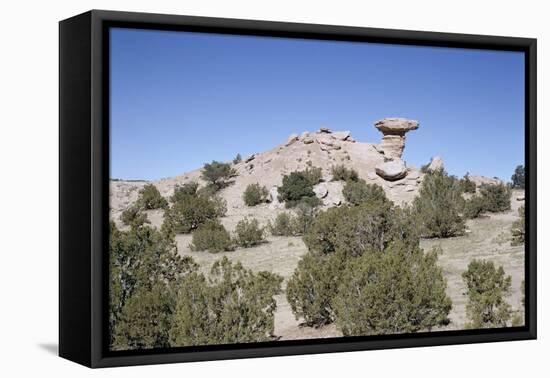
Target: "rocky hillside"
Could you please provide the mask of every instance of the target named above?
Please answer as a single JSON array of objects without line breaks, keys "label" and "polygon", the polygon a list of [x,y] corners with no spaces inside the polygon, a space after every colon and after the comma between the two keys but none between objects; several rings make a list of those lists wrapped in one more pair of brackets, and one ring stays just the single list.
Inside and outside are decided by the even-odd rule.
[{"label": "rocky hillside", "polygon": [[[400,118],[386,118],[375,123],[375,127],[382,132],[382,140],[378,144],[357,142],[348,131],[332,131],[327,128],[322,128],[315,132],[306,132],[290,135],[285,142],[268,151],[260,152],[246,158],[234,165],[237,175],[231,185],[222,190],[220,194],[227,202],[227,218],[238,215],[249,215],[264,218],[270,213],[274,213],[285,207],[277,201],[277,186],[281,185],[283,175],[310,167],[318,167],[322,169],[324,182],[317,185],[315,189],[318,197],[322,199],[325,207],[336,206],[342,202],[342,182],[332,182],[331,168],[336,165],[342,165],[356,170],[361,178],[368,183],[374,183],[383,187],[388,197],[396,203],[409,203],[417,194],[424,174],[416,167],[408,165],[401,159],[405,145],[405,134],[419,127],[419,122]],[[139,190],[147,182],[112,181],[110,193],[111,219],[118,220],[120,213],[137,199]],[[172,195],[175,186],[192,181],[205,185],[201,177],[201,169],[182,174],[182,175],[153,182],[165,198]],[[248,209],[241,198],[246,186],[253,183],[259,183],[269,189],[271,201],[269,204]],[[434,158],[429,166],[434,169],[442,166],[442,159]],[[472,176],[479,184],[490,179]]]}]

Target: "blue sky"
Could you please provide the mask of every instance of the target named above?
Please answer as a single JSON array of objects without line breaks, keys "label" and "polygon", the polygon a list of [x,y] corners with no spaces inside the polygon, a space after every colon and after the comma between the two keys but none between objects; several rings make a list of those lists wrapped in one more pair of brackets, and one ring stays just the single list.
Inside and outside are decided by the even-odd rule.
[{"label": "blue sky", "polygon": [[407,162],[418,167],[436,155],[442,156],[449,173],[461,176],[467,172],[509,180],[515,166],[524,162],[524,53],[492,51],[259,37],[222,35],[128,29],[111,29],[111,177],[126,179],[156,179],[173,176],[195,169],[212,160],[228,161],[238,153],[245,155],[270,149],[285,141],[288,135],[325,126],[335,130],[350,130],[357,141],[378,143],[382,134],[372,126],[377,119],[399,116],[419,120],[420,129],[408,133],[404,157]]}]

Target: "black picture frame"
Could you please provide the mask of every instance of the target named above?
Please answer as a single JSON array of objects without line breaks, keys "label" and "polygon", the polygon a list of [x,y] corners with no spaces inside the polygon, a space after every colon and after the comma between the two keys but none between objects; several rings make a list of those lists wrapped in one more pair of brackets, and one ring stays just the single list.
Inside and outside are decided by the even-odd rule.
[{"label": "black picture frame", "polygon": [[[59,37],[59,186],[59,356],[90,367],[101,367],[288,355],[504,341],[535,339],[537,334],[536,291],[536,39],[382,29],[214,18],[93,10],[60,22]],[[108,289],[109,179],[109,48],[108,29],[115,26],[146,29],[194,31],[199,32],[347,41],[358,41],[394,44],[518,51],[525,52],[525,147],[526,185],[525,326],[499,329],[448,331],[400,335],[285,341],[250,344],[222,345],[120,352],[109,351],[106,344]]]}]

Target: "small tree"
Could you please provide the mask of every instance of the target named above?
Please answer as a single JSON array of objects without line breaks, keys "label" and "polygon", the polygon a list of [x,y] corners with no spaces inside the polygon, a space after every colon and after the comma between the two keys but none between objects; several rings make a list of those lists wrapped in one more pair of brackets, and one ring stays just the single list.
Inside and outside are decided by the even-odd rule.
[{"label": "small tree", "polygon": [[137,203],[130,206],[124,210],[121,214],[120,218],[123,223],[128,226],[134,226],[132,227],[140,226],[146,223],[151,223],[148,219],[146,214],[142,211],[141,207]]},{"label": "small tree", "polygon": [[210,196],[202,194],[198,195],[178,195],[178,200],[173,203],[172,207],[167,210],[164,215],[165,225],[176,233],[188,233],[196,229],[201,225],[210,220],[214,220],[225,215],[226,211],[226,204],[224,200],[216,196]]},{"label": "small tree", "polygon": [[425,174],[419,194],[413,202],[415,210],[418,214],[423,224],[423,235],[427,237],[450,237],[463,234],[465,230],[465,224],[460,212],[463,206],[462,190],[458,181],[455,177],[447,175],[448,174],[442,170]]},{"label": "small tree", "polygon": [[182,185],[178,185],[175,187],[174,192],[170,200],[173,203],[186,200],[188,196],[197,196],[199,186],[198,183],[191,181],[193,182],[186,183]]},{"label": "small tree", "polygon": [[318,167],[309,167],[304,171],[302,171],[302,174],[308,179],[312,186],[313,186],[319,183],[323,180],[322,177],[322,169]]},{"label": "small tree", "polygon": [[164,197],[163,198],[156,186],[152,184],[146,184],[139,192],[139,197],[137,202],[138,206],[146,210],[159,209],[163,209],[167,207],[168,203]]},{"label": "small tree", "polygon": [[486,328],[505,327],[511,316],[511,306],[505,301],[505,297],[510,293],[511,281],[511,277],[505,275],[504,269],[501,266],[497,269],[492,261],[487,261],[474,259],[470,263],[467,270],[462,275],[467,287],[468,299],[469,300],[466,308],[470,323],[466,326],[473,329]]},{"label": "small tree", "polygon": [[411,248],[401,242],[390,245],[383,253],[366,253],[350,262],[340,280],[340,285],[334,303],[336,322],[345,336],[409,333],[429,329],[449,323],[448,315],[452,306],[451,300],[446,296],[446,284],[441,268],[437,266],[437,252],[424,253],[419,247]]},{"label": "small tree", "polygon": [[277,215],[277,216],[273,222],[269,224],[269,229],[270,233],[274,236],[294,236],[293,218],[291,214],[285,212]]},{"label": "small tree", "polygon": [[468,219],[472,219],[480,217],[485,210],[485,200],[481,196],[475,195],[469,199],[464,202],[464,209],[463,213],[464,217]]},{"label": "small tree", "polygon": [[382,187],[376,184],[367,184],[363,179],[358,181],[347,181],[342,189],[342,193],[346,201],[354,205],[358,205],[368,201],[372,201],[387,202],[388,200]]},{"label": "small tree", "polygon": [[128,231],[120,231],[113,222],[110,226],[109,251],[109,272],[110,276],[109,291],[109,313],[110,345],[116,349],[129,349],[143,347],[161,347],[165,344],[159,330],[149,329],[144,319],[149,317],[163,318],[156,309],[163,308],[166,302],[163,296],[175,287],[179,279],[198,268],[191,258],[181,258],[177,253],[175,239],[146,225],[133,226]]},{"label": "small tree", "polygon": [[238,154],[234,157],[233,162],[233,164],[237,164],[241,162],[242,161],[242,157],[240,153],[236,153]]},{"label": "small tree", "polygon": [[315,254],[326,254],[335,253],[339,236],[340,225],[343,220],[349,213],[349,207],[333,207],[319,213],[308,231],[304,234],[303,239],[309,251]]},{"label": "small tree", "polygon": [[316,196],[313,190],[313,186],[319,182],[320,178],[320,169],[316,168],[309,168],[305,171],[296,171],[292,172],[288,175],[283,176],[282,184],[278,189],[278,200],[286,203],[287,208],[295,207],[299,202],[304,202],[314,207],[319,205],[321,202]]},{"label": "small tree", "polygon": [[515,169],[514,173],[511,177],[512,183],[512,187],[516,189],[524,189],[525,187],[525,169],[523,165],[518,165]]},{"label": "small tree", "polygon": [[296,206],[295,211],[296,215],[292,218],[292,225],[293,231],[296,236],[300,235],[304,235],[309,229],[313,223],[318,213],[317,207],[313,206],[306,202],[301,202]]},{"label": "small tree", "polygon": [[274,329],[274,313],[277,306],[274,296],[280,293],[281,289],[282,277],[269,272],[254,273],[250,270],[245,269],[240,263],[233,264],[225,257],[213,264],[208,281],[202,274],[191,274],[183,279],[179,292],[175,314],[170,332],[170,343],[173,347],[193,345],[201,345],[260,342],[272,340]]},{"label": "small tree", "polygon": [[235,229],[236,237],[235,242],[240,246],[246,248],[252,247],[265,242],[264,232],[264,228],[260,227],[257,219],[248,220],[250,219],[245,218],[238,222]]},{"label": "small tree", "polygon": [[259,204],[264,203],[268,201],[268,191],[265,186],[261,186],[257,183],[253,184],[249,184],[246,188],[243,194],[243,200],[247,206],[255,206]]},{"label": "small tree", "polygon": [[118,350],[154,348],[165,348],[169,347],[169,331],[171,327],[172,314],[175,306],[175,297],[171,290],[165,285],[159,282],[153,286],[150,290],[143,288],[139,289],[132,297],[130,297],[123,307],[119,319],[113,329],[113,349]]},{"label": "small tree", "polygon": [[347,168],[343,165],[337,165],[332,167],[331,171],[332,175],[332,181],[359,181],[359,176],[356,170]]},{"label": "small tree", "polygon": [[216,220],[210,220],[199,226],[193,234],[192,243],[190,246],[191,250],[196,251],[205,251],[214,252],[229,251],[234,249],[230,234],[220,222]]},{"label": "small tree", "polygon": [[525,243],[525,207],[522,205],[518,210],[519,219],[514,222],[511,230],[512,236],[512,240],[511,244],[514,246],[521,245]]},{"label": "small tree", "polygon": [[319,326],[330,323],[334,320],[334,313],[332,303],[333,299],[336,295],[344,260],[341,254],[319,255],[308,253],[299,261],[298,266],[289,280],[287,286],[286,293],[287,299],[297,320],[303,318],[306,325],[311,326]]},{"label": "small tree", "polygon": [[460,182],[463,192],[468,193],[472,193],[472,194],[476,192],[476,185],[470,178],[468,173],[466,173],[462,179],[461,178]]},{"label": "small tree", "polygon": [[485,210],[491,212],[501,212],[505,211],[510,210],[511,206],[511,192],[509,188],[502,183],[498,184],[486,184],[481,186],[480,192],[482,199],[483,197]]},{"label": "small tree", "polygon": [[229,184],[229,180],[236,175],[236,171],[232,168],[230,164],[226,163],[222,163],[217,161],[213,161],[210,163],[206,163],[202,170],[202,177],[205,181],[209,182],[211,186],[217,190],[221,189],[225,187]]},{"label": "small tree", "polygon": [[369,249],[383,250],[392,239],[392,207],[390,203],[366,202],[359,206],[350,207],[346,206],[328,209],[317,216],[303,238],[306,245],[311,252],[321,254],[333,253],[338,250],[349,256],[357,256]]}]

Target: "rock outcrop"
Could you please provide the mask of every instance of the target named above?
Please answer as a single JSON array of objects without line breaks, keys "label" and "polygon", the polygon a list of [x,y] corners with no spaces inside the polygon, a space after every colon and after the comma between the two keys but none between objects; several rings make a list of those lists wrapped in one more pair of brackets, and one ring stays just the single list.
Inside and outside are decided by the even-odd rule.
[{"label": "rock outcrop", "polygon": [[390,159],[400,159],[402,155],[405,145],[405,134],[410,131],[418,129],[419,125],[418,121],[402,118],[385,118],[376,122],[375,123],[375,127],[384,134],[381,142],[378,146],[378,150]]},{"label": "rock outcrop", "polygon": [[351,131],[338,131],[334,132],[326,127],[322,127],[316,132],[304,132],[299,135],[295,134],[290,135],[284,146],[288,147],[298,142],[305,144],[310,144],[317,143],[322,151],[342,150],[342,143],[355,143],[355,140],[351,136]]},{"label": "rock outcrop", "polygon": [[434,172],[439,171],[444,169],[444,164],[442,158],[438,156],[434,156],[436,157],[433,157],[428,165],[427,170],[430,171]]},{"label": "rock outcrop", "polygon": [[376,166],[375,169],[376,172],[379,176],[388,181],[395,181],[404,178],[407,174],[407,168],[404,161],[400,159],[393,159],[395,160],[390,160],[382,163]]}]

